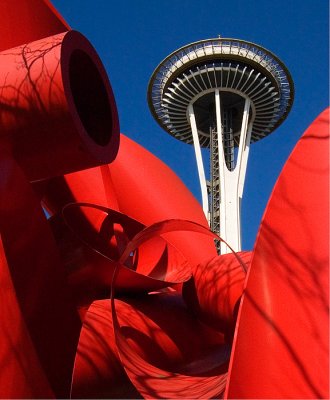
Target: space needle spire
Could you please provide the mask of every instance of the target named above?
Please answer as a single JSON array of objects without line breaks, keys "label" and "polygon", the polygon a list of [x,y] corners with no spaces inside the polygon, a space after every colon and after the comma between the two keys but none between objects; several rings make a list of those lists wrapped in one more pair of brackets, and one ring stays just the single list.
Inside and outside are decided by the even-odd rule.
[{"label": "space needle spire", "polygon": [[[241,251],[241,205],[250,144],[266,136],[276,129],[287,116],[291,108],[294,96],[294,85],[289,72],[285,66],[274,54],[255,44],[242,40],[223,38],[218,38],[198,41],[187,45],[173,52],[161,62],[152,74],[148,87],[148,101],[151,112],[158,123],[170,134],[180,140],[194,145],[202,197],[203,210],[209,222],[211,230],[218,234],[236,251]],[[204,166],[201,148],[210,148],[210,170],[207,178]],[[223,254],[230,251],[223,242],[217,244],[219,253]]]}]

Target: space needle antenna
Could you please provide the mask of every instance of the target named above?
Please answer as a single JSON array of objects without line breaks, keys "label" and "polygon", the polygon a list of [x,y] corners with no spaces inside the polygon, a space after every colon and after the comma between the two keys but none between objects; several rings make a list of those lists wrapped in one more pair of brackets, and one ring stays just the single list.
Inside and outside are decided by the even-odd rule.
[{"label": "space needle antenna", "polygon": [[[236,39],[222,38],[219,34],[218,38],[203,40],[189,44],[173,52],[160,63],[151,76],[148,87],[148,104],[154,117],[164,130],[179,140],[194,145],[202,197],[203,210],[209,222],[211,230],[218,234],[236,251],[241,251],[241,204],[250,144],[259,140],[274,131],[286,118],[292,106],[294,95],[294,86],[290,73],[283,63],[271,52],[253,43]],[[201,148],[210,148],[210,163],[209,180],[206,177]],[[229,252],[226,244],[217,242],[218,252],[222,254]]]}]

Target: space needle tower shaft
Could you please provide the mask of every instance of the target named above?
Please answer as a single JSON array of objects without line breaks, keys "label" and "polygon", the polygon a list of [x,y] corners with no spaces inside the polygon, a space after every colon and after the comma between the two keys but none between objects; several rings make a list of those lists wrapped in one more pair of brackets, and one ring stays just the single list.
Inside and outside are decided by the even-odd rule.
[{"label": "space needle tower shaft", "polygon": [[[149,106],[155,118],[164,129],[173,136],[182,141],[193,144],[197,163],[198,174],[201,188],[203,209],[212,230],[227,242],[234,251],[241,251],[241,205],[250,144],[268,135],[285,119],[292,105],[294,89],[290,74],[282,62],[274,55],[262,47],[242,40],[217,38],[193,43],[178,49],[161,62],[154,72],[149,82],[148,93]],[[208,148],[210,152],[210,166],[207,179],[202,154],[202,148]],[[218,252],[222,254],[230,251],[226,244],[217,242]]]},{"label": "space needle tower shaft", "polygon": [[[231,122],[231,111],[221,106],[221,100],[220,89],[214,90],[215,110],[215,124],[210,123],[210,182],[207,184],[202,157],[201,149],[199,141],[197,124],[193,104],[189,104],[188,111],[197,163],[198,172],[202,195],[203,210],[209,221],[211,230],[217,233],[229,243],[231,247],[237,251],[241,249],[240,208],[247,165],[252,125],[249,121],[250,107],[250,100],[246,98],[244,104],[237,158],[235,164],[233,130]],[[228,252],[226,244],[222,242],[220,250],[222,254]],[[220,222],[220,216],[225,217]]]}]

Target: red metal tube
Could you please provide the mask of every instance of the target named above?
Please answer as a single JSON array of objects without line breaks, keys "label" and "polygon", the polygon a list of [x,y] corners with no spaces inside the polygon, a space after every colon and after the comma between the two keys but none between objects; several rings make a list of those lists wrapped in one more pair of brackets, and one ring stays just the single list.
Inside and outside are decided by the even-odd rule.
[{"label": "red metal tube", "polygon": [[62,208],[70,203],[79,202],[90,203],[107,207],[118,211],[119,208],[114,186],[112,180],[111,173],[108,165],[101,166],[79,171],[50,179],[33,183],[33,187],[36,192],[42,201],[43,205],[47,210],[50,215],[61,213]]},{"label": "red metal tube", "polygon": [[12,279],[1,237],[0,238],[0,311],[1,315],[0,332],[1,343],[0,348],[1,371],[0,376],[0,398],[54,398],[54,395],[38,358],[23,315],[20,306]]},{"label": "red metal tube", "polygon": [[85,37],[76,31],[69,31],[14,48],[0,53],[0,99],[1,103],[0,116],[0,145],[8,149],[24,171],[30,181],[35,181],[111,162],[117,154],[119,143],[119,127],[117,111],[112,91],[103,66],[94,49]]},{"label": "red metal tube", "polygon": [[229,375],[229,381],[225,398],[232,399],[298,398],[302,399],[313,398],[329,398],[329,109],[326,109],[309,127],[299,141],[285,165],[277,182],[268,204],[261,224],[253,254],[241,307],[239,312]]},{"label": "red metal tube", "polygon": [[[5,285],[10,284],[14,291],[8,298],[13,305],[13,321],[25,321],[12,331],[11,341],[1,337],[0,352],[1,362],[7,363],[5,355],[8,351],[7,344],[11,345],[10,357],[16,358],[17,368],[12,368],[12,376],[5,374],[9,380],[0,385],[0,398],[7,398],[16,397],[15,393],[21,393],[17,397],[28,398],[30,392],[23,393],[24,387],[19,392],[17,387],[10,387],[17,374],[21,376],[20,363],[28,355],[35,354],[55,396],[62,398],[67,398],[69,394],[72,368],[81,325],[66,282],[65,272],[59,256],[55,241],[39,202],[25,176],[14,160],[2,151],[0,151],[0,230],[6,263],[0,265],[3,274],[11,278],[5,278]],[[43,398],[49,397],[49,392],[41,389],[33,393]],[[7,313],[1,313],[1,326],[10,326],[11,321],[3,321]],[[21,326],[23,336],[29,336],[24,340],[17,332]],[[38,377],[38,362],[34,365],[26,368],[34,368]],[[12,297],[16,297],[17,306],[11,301]],[[2,304],[4,311],[10,304]],[[43,389],[46,386],[41,381]],[[14,311],[18,306],[19,312]],[[4,373],[2,369],[0,376]]]},{"label": "red metal tube", "polygon": [[1,0],[0,5],[0,51],[8,49],[69,30],[69,26],[63,18],[55,9],[49,0]]}]

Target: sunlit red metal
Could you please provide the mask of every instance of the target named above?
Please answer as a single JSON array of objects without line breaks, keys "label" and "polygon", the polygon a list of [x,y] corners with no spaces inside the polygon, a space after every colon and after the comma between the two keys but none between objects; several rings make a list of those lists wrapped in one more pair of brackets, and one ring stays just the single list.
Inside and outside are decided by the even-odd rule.
[{"label": "sunlit red metal", "polygon": [[[96,52],[82,35],[71,30],[47,0],[3,0],[0,5],[0,82],[1,86],[0,137],[0,398],[217,398],[328,398],[329,196],[329,111],[325,111],[303,135],[284,168],[265,212],[254,251],[216,256],[214,241],[216,237],[209,229],[201,207],[181,181],[167,166],[141,146],[122,135],[119,149],[119,126],[116,106],[109,82]],[[41,200],[53,217],[47,220],[40,204]],[[97,99],[89,97],[90,88],[98,94]],[[21,30],[12,29],[20,23]]]},{"label": "sunlit red metal", "polygon": [[263,218],[253,255],[243,302],[237,324],[227,392],[227,398],[329,398],[329,392],[329,182],[329,108],[317,118],[302,136],[286,164],[276,184]]},{"label": "sunlit red metal", "polygon": [[[68,283],[79,305],[83,305],[95,299],[110,295],[110,288],[113,281],[114,272],[118,267],[118,274],[115,285],[117,293],[145,293],[187,281],[191,276],[191,268],[186,259],[177,249],[159,236],[152,226],[147,228],[142,224],[121,213],[99,206],[83,203],[73,203],[63,208],[63,216],[53,216],[50,220],[67,273]],[[130,245],[128,257],[120,262],[121,257],[125,254]]]},{"label": "sunlit red metal", "polygon": [[51,215],[56,214],[61,212],[62,208],[71,203],[78,202],[90,203],[107,207],[119,211],[119,208],[114,186],[112,180],[111,173],[108,164],[92,168],[41,181],[33,183],[34,190],[42,200],[43,205]]},{"label": "sunlit red metal", "polygon": [[[193,268],[192,274],[193,278],[183,285],[183,296],[189,308],[193,311],[197,318],[217,330],[225,334],[227,340],[231,341],[235,327],[240,298],[242,294],[248,267],[251,257],[252,252],[240,252],[236,254],[230,253],[221,256],[217,256]],[[241,259],[241,264],[237,258]]]},{"label": "sunlit red metal", "polygon": [[4,51],[0,55],[0,85],[1,89],[0,132],[0,141],[2,146],[6,146],[23,169],[31,182],[91,167],[112,161],[117,154],[119,143],[119,130],[118,117],[112,91],[100,60],[90,43],[79,32],[69,31]]},{"label": "sunlit red metal", "polygon": [[[191,220],[208,228],[207,222],[201,206],[180,179],[167,165],[141,146],[125,136],[121,134],[121,142],[118,154],[115,160],[110,166],[110,170],[120,211],[129,215],[133,218],[140,221],[147,226],[168,219],[178,219]],[[217,254],[212,238],[191,232],[188,237],[184,232],[176,232],[165,235],[167,239],[182,252],[193,266]],[[134,193],[134,197],[127,194],[128,187],[130,193]]]},{"label": "sunlit red metal", "polygon": [[127,376],[119,358],[114,338],[113,326],[109,300],[99,300],[92,303],[85,313],[81,332],[77,349],[73,373],[71,398],[142,398]]},{"label": "sunlit red metal", "polygon": [[18,300],[15,294],[15,288],[13,284],[10,270],[6,258],[4,247],[0,237],[0,311],[1,315],[0,334],[1,339],[0,354],[1,363],[0,386],[0,393],[2,398],[42,398],[40,397],[54,398],[54,394],[51,389],[37,355],[23,316],[20,307]]},{"label": "sunlit red metal", "polygon": [[[146,226],[168,219],[178,219],[190,220],[208,227],[205,216],[198,202],[174,172],[160,160],[141,146],[121,133],[120,140],[120,147],[116,159],[111,164],[82,171],[38,183],[38,190],[48,211],[52,214],[58,212],[67,204],[74,202],[87,202],[114,209],[128,215]],[[188,236],[181,232],[169,233],[166,238],[181,251],[192,265],[196,265],[205,260],[216,255],[213,239],[193,232]],[[147,182],[146,186],[141,182]]]},{"label": "sunlit red metal", "polygon": [[115,300],[111,309],[116,343],[123,366],[131,381],[144,398],[216,398],[222,394],[225,386],[230,350],[230,346],[224,342],[222,335],[202,324],[188,312],[179,293],[150,294],[149,297],[125,302],[121,300]]},{"label": "sunlit red metal", "polygon": [[16,0],[15,2],[10,0],[2,0],[0,3],[0,15],[1,29],[0,51],[6,50],[18,46],[69,30],[69,26],[59,13],[58,13],[49,0]]},{"label": "sunlit red metal", "polygon": [[[24,360],[25,352],[37,355],[44,375],[48,378],[49,384],[57,397],[67,397],[69,393],[72,369],[80,328],[79,318],[69,292],[65,277],[65,272],[59,256],[55,241],[40,204],[22,171],[11,157],[1,151],[0,164],[0,224],[1,238],[3,246],[5,263],[0,266],[3,274],[10,274],[10,280],[6,279],[3,283],[5,288],[10,284],[14,289],[13,295],[16,299],[20,312],[16,313],[16,321],[22,320],[22,334],[27,347],[20,343],[20,336],[13,334],[19,327],[14,328],[10,348],[3,349],[4,341],[1,337],[2,358],[1,362],[3,366],[0,377],[6,369],[6,354],[16,359],[17,373],[22,374],[20,360]],[[0,385],[0,397],[14,397],[16,393],[21,393],[21,397],[28,396],[10,382],[15,382],[16,370],[12,369],[12,376],[5,375],[12,388],[13,392],[8,391],[6,382]],[[42,397],[47,397],[49,390],[44,393],[40,390],[35,393]],[[41,387],[48,388],[43,383]],[[38,370],[38,362],[35,368]]]}]

